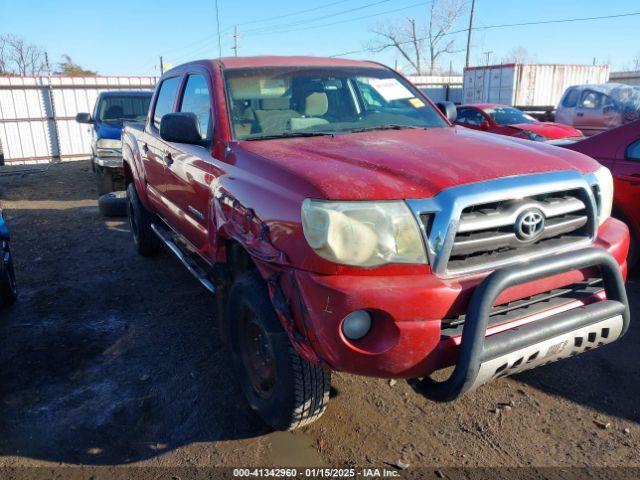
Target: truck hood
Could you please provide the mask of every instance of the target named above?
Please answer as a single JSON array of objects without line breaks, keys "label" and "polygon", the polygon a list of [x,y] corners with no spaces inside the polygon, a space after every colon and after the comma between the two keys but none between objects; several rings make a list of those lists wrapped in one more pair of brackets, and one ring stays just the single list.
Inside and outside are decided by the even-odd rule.
[{"label": "truck hood", "polygon": [[597,163],[585,155],[535,142],[479,132],[461,127],[448,127],[423,130],[390,130],[317,137],[292,138],[238,142],[241,151],[258,156],[254,161],[267,163],[265,171],[284,169],[294,176],[309,183],[318,190],[315,195],[328,199],[356,200],[375,199],[398,199],[430,197],[449,187],[504,177],[553,171],[577,170],[584,173],[597,169]]},{"label": "truck hood", "polygon": [[106,139],[121,140],[121,132],[123,127],[123,123],[110,123],[96,122],[96,135],[98,139]]}]

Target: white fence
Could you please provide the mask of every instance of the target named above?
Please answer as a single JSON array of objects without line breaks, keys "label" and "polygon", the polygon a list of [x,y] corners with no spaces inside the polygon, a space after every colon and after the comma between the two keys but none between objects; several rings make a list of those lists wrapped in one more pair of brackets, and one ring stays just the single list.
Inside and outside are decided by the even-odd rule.
[{"label": "white fence", "polygon": [[129,90],[148,90],[154,88],[157,77],[82,76],[0,76],[0,164],[4,156],[4,163],[38,163],[85,158],[89,157],[91,136],[87,126],[75,123],[75,115],[79,112],[92,112],[98,94],[103,91],[120,89]]}]

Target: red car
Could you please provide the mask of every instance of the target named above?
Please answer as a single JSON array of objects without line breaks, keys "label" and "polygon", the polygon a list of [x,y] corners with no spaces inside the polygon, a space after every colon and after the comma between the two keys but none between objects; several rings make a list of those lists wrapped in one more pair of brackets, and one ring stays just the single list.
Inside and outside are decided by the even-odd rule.
[{"label": "red car", "polygon": [[538,141],[563,139],[583,136],[582,132],[570,126],[551,122],[541,122],[520,110],[510,106],[495,104],[475,104],[458,106],[456,124],[469,128],[486,132]]},{"label": "red car", "polygon": [[640,238],[640,119],[630,123],[574,143],[562,145],[567,148],[587,155],[595,159],[611,170],[614,181],[614,194],[613,215],[626,222],[629,227],[631,235],[628,263],[631,267],[637,263],[639,251],[638,242]]},{"label": "red car", "polygon": [[[132,237],[140,255],[155,255],[164,244],[219,302],[216,316],[236,369],[236,376],[251,406],[274,428],[291,429],[307,424],[322,415],[328,403],[332,370],[379,377],[408,379],[417,391],[436,401],[448,401],[494,379],[581,353],[619,339],[629,327],[629,309],[624,286],[628,240],[627,226],[609,216],[612,193],[610,172],[589,157],[561,148],[477,132],[452,125],[456,107],[443,103],[442,112],[400,74],[378,63],[313,57],[235,57],[193,62],[171,69],[159,79],[146,122],[123,127],[123,155]],[[456,365],[446,381],[430,377],[434,371]],[[168,270],[164,283],[175,281]]]}]

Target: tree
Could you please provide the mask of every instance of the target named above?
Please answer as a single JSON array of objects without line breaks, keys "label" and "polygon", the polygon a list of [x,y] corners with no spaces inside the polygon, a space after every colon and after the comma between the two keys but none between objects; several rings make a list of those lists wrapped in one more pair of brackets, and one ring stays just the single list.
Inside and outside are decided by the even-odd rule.
[{"label": "tree", "polygon": [[0,36],[0,72],[8,74],[29,75],[40,75],[46,71],[45,54],[43,49],[33,44],[29,44],[21,37],[13,35]]},{"label": "tree", "polygon": [[65,54],[60,59],[63,60],[59,63],[57,69],[55,73],[65,75],[81,75],[92,76],[98,74],[94,71],[86,70],[79,65],[74,63],[69,55]]},{"label": "tree", "polygon": [[456,52],[454,45],[454,39],[446,39],[455,23],[463,13],[464,5],[463,0],[432,0],[430,8],[428,21],[425,27],[419,28],[415,19],[410,18],[401,24],[385,23],[378,25],[370,30],[378,37],[366,47],[375,54],[393,47],[409,64],[416,74],[424,74],[424,57],[428,62],[427,74],[433,74],[437,68],[437,63],[443,54]]},{"label": "tree", "polygon": [[522,64],[531,63],[534,61],[534,57],[530,54],[526,48],[522,46],[516,46],[511,49],[507,55],[503,57],[502,62],[505,63],[513,63]]},{"label": "tree", "polygon": [[640,71],[640,52],[638,52],[638,54],[634,57],[633,62],[633,66],[632,70],[635,71]]}]

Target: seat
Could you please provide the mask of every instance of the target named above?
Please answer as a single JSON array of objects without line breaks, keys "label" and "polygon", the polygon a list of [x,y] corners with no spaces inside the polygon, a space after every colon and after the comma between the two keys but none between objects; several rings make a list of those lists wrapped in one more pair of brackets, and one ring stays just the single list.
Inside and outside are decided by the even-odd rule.
[{"label": "seat", "polygon": [[300,130],[322,125],[328,125],[330,122],[322,117],[328,113],[328,98],[326,93],[322,92],[313,92],[306,96],[304,102],[304,116],[290,119],[288,125],[289,129],[294,130]]},{"label": "seat", "polygon": [[106,111],[103,118],[106,120],[110,120],[119,119],[123,117],[123,108],[119,105],[111,105]]},{"label": "seat", "polygon": [[261,130],[265,134],[277,134],[286,130],[289,121],[294,118],[302,116],[290,107],[290,99],[287,97],[279,97],[277,98],[266,98],[261,100],[260,110],[255,110],[255,115]]}]

